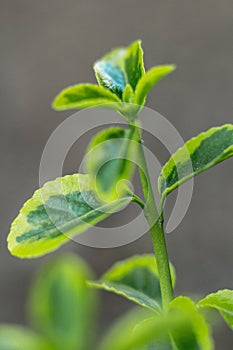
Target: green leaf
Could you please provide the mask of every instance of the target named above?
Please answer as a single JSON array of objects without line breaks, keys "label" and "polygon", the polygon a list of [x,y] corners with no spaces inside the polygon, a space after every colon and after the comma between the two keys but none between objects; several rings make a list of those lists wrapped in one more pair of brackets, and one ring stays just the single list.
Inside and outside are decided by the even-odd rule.
[{"label": "green leaf", "polygon": [[94,64],[94,69],[98,83],[102,86],[110,91],[116,95],[121,99],[122,98],[122,94],[125,86],[125,81],[124,74],[121,69],[117,66],[112,64],[112,63],[105,61],[99,61]]},{"label": "green leaf", "polygon": [[134,92],[131,86],[132,85],[127,84],[124,90],[123,95],[123,101],[127,103],[132,103],[134,98]]},{"label": "green leaf", "polygon": [[[109,329],[107,333],[104,337],[100,345],[99,350],[147,350],[151,349],[162,350],[172,350],[172,347],[164,347],[164,338],[168,337],[167,332],[167,324],[165,318],[157,317],[147,312],[140,310],[135,310],[131,311],[122,317]],[[152,342],[154,343],[156,340],[156,348],[146,347]]]},{"label": "green leaf", "polygon": [[[142,306],[150,309],[154,311],[159,311],[161,304],[161,295],[158,270],[155,258],[152,254],[147,254],[145,255],[140,255],[118,262],[111,267],[98,281],[90,282],[91,286],[118,294]],[[175,283],[175,271],[171,264],[171,267],[173,286]]]},{"label": "green leaf", "polygon": [[129,195],[121,198],[114,202],[106,204],[101,201],[96,195],[92,181],[88,175],[75,174],[63,177],[47,183],[40,189],[35,192],[32,198],[25,203],[19,214],[12,224],[8,239],[8,248],[13,255],[23,258],[30,258],[43,255],[56,249],[70,240],[73,236],[86,230],[110,215],[110,213],[118,210],[130,202],[131,198]]},{"label": "green leaf", "polygon": [[124,57],[126,52],[126,48],[115,48],[99,60],[94,64],[94,69],[97,80],[99,84],[115,94],[121,99],[124,89],[126,82],[125,83],[124,64]]},{"label": "green leaf", "polygon": [[100,346],[100,350],[105,350],[109,349],[114,350],[212,350],[213,346],[212,339],[208,328],[202,315],[198,313],[194,303],[188,297],[178,297],[171,302],[170,307],[167,314],[153,315],[155,314],[144,314],[137,311],[130,312],[120,319],[107,333]]},{"label": "green leaf", "polygon": [[228,325],[233,329],[233,291],[231,290],[226,289],[224,290],[220,290],[215,293],[212,293],[208,295],[203,299],[198,302],[198,307],[207,308],[213,309],[219,311],[220,313],[223,317]]},{"label": "green leaf", "polygon": [[176,298],[171,301],[170,306],[170,312],[167,316],[173,318],[173,323],[170,332],[174,350],[197,350],[195,349],[204,350],[213,350],[213,344],[212,339],[209,328],[204,318],[198,311],[193,301],[187,297],[180,296]]},{"label": "green leaf", "polygon": [[95,301],[93,293],[86,285],[86,279],[92,277],[89,269],[82,260],[71,254],[67,254],[56,258],[41,269],[32,287],[29,299],[29,311],[32,322],[39,331],[54,345],[56,349],[77,350],[90,350],[94,332],[93,327],[95,316]]},{"label": "green leaf", "polygon": [[141,41],[137,41],[133,43],[128,47],[125,55],[124,66],[127,79],[127,83],[131,85],[131,87],[132,87],[134,91],[140,78],[145,74],[144,64],[143,61],[143,51],[141,47]]},{"label": "green leaf", "polygon": [[149,92],[153,87],[156,84],[162,79],[175,70],[175,66],[173,65],[161,65],[152,68],[143,75],[138,82],[135,93],[135,96],[134,103],[140,105],[144,105],[146,98],[146,97]]},{"label": "green leaf", "polygon": [[[122,47],[114,49],[104,56],[94,64],[94,70],[99,86],[91,84],[81,84],[69,87],[63,90],[55,99],[52,106],[56,110],[63,110],[81,108],[85,108],[105,104],[105,107],[117,110],[121,114],[128,119],[132,119],[132,115],[137,115],[139,111],[139,107],[129,110],[125,106],[117,105],[113,102],[119,102],[122,100],[128,103],[134,103],[138,105],[143,105],[145,101],[146,96],[152,87],[161,79],[174,70],[174,65],[170,65],[158,66],[151,69],[145,74],[143,58],[143,51],[141,47],[141,41],[137,40],[127,47]],[[135,99],[133,100],[135,90]]]},{"label": "green leaf", "polygon": [[3,350],[56,350],[42,338],[35,333],[25,328],[20,326],[3,324],[0,327],[0,349]]},{"label": "green leaf", "polygon": [[131,129],[125,129],[118,127],[114,127],[102,131],[94,137],[88,147],[86,158],[86,163],[87,171],[93,176],[99,196],[108,201],[114,200],[121,196],[126,187],[125,180],[129,181],[132,178],[134,167],[133,163],[138,144],[134,139],[135,130]]},{"label": "green leaf", "polygon": [[130,125],[132,121],[134,124],[134,122],[140,110],[140,106],[136,105],[134,102],[134,92],[132,88],[129,84],[127,84],[124,90],[123,95],[123,101],[121,109],[118,109],[122,116],[126,118]]},{"label": "green leaf", "polygon": [[95,63],[94,68],[97,80],[99,84],[115,94],[122,100],[122,95],[127,84],[131,86],[133,90],[135,90],[137,83],[141,77],[145,74],[143,59],[143,52],[140,41],[136,41],[129,46],[125,48],[118,48],[113,50]]},{"label": "green leaf", "polygon": [[124,70],[124,64],[125,56],[127,49],[126,47],[118,47],[111,50],[111,51],[106,54],[99,60],[97,62],[101,61],[106,62],[108,62],[115,66],[118,66],[123,72]]},{"label": "green leaf", "polygon": [[91,84],[80,84],[72,86],[66,88],[60,92],[52,103],[52,107],[56,110],[61,110],[78,109],[90,107],[105,104],[109,108],[116,109],[115,102],[120,102],[117,96],[112,93],[106,89],[100,86]]},{"label": "green leaf", "polygon": [[227,124],[222,126],[209,129],[208,131],[202,133],[186,142],[184,146],[177,150],[164,166],[162,169],[158,182],[159,191],[161,196],[161,203],[163,204],[165,197],[171,192],[183,183],[198,174],[199,174],[212,167],[233,155],[233,124]]}]

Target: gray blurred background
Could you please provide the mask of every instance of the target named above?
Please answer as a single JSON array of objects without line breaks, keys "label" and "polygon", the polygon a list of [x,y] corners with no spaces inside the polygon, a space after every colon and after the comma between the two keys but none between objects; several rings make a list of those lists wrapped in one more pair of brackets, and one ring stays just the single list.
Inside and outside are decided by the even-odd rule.
[{"label": "gray blurred background", "polygon": [[[11,222],[25,200],[29,198],[38,186],[38,172],[41,154],[48,138],[53,131],[70,113],[59,113],[51,110],[50,103],[57,92],[67,85],[79,82],[95,82],[91,67],[94,61],[111,48],[120,45],[126,45],[138,38],[142,38],[147,68],[159,63],[177,63],[177,71],[160,83],[151,93],[147,104],[168,118],[186,139],[211,126],[233,121],[232,111],[233,75],[233,2],[225,0],[220,1],[200,0],[194,1],[130,0],[126,1],[88,0],[45,1],[23,0],[0,0],[0,87],[1,123],[0,151],[1,155],[1,190],[0,293],[0,322],[26,323],[25,304],[28,286],[34,273],[41,264],[52,256],[29,261],[12,258],[7,250],[5,241]],[[232,174],[233,164],[231,159],[196,178],[193,199],[186,217],[176,230],[167,239],[170,257],[177,269],[177,280],[176,293],[201,295],[223,288],[233,288],[233,269]],[[149,234],[125,247],[105,250],[85,247],[71,242],[59,251],[73,251],[85,258],[98,276],[117,259],[122,259],[136,253],[152,252]],[[102,293],[101,332],[114,319],[129,308],[131,304],[114,295]],[[217,349],[232,350],[233,335],[222,323],[215,333]],[[64,173],[75,171],[88,141],[85,137],[68,157]],[[157,150],[163,163],[168,156],[158,150],[156,140],[150,139],[146,142],[152,150]]]}]

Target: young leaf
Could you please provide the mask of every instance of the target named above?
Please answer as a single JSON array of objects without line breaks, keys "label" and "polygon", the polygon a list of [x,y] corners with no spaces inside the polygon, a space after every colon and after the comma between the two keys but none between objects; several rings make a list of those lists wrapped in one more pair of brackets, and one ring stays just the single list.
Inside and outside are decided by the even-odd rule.
[{"label": "young leaf", "polygon": [[42,338],[35,333],[25,328],[20,326],[3,324],[0,327],[0,349],[3,350],[50,350],[55,349]]},{"label": "young leaf", "polygon": [[121,48],[112,50],[111,52],[95,63],[94,68],[97,80],[99,84],[115,94],[122,100],[122,95],[125,88],[126,84],[129,84],[134,91],[139,80],[145,73],[144,65],[143,60],[143,52],[140,41],[136,41],[126,48]]},{"label": "young leaf", "polygon": [[134,99],[134,92],[131,86],[132,85],[127,84],[123,92],[123,102],[130,103],[132,103]]},{"label": "young leaf", "polygon": [[197,305],[200,307],[213,309],[219,311],[220,313],[223,317],[228,325],[233,329],[233,290],[229,290],[225,289],[227,290],[219,290],[218,292],[209,294],[203,299],[199,301]]},{"label": "young leaf", "polygon": [[186,142],[186,144],[175,152],[162,169],[158,182],[159,191],[161,196],[161,203],[163,204],[165,197],[176,188],[186,181],[198,174],[199,174],[230,157],[233,156],[233,124],[227,124],[222,126],[209,129],[208,131],[202,133]]},{"label": "young leaf", "polygon": [[212,339],[209,328],[205,321],[204,317],[199,313],[193,301],[187,297],[180,296],[172,300],[170,304],[170,314],[168,314],[168,317],[173,317],[173,324],[170,333],[173,343],[174,349],[185,350],[194,350],[198,349],[203,350],[213,350],[213,344]]},{"label": "young leaf", "polygon": [[162,79],[175,70],[175,66],[173,65],[161,65],[152,68],[143,75],[138,82],[135,93],[134,103],[140,105],[144,105],[147,96],[149,92],[153,87],[156,84]]},{"label": "young leaf", "polygon": [[54,259],[54,260],[46,265],[39,273],[32,287],[29,299],[29,311],[32,322],[39,331],[54,345],[57,350],[61,349],[72,350],[89,350],[91,348],[93,333],[93,325],[95,317],[95,302],[93,292],[86,286],[86,279],[92,277],[89,269],[82,260],[71,254]]},{"label": "young leaf", "polygon": [[120,102],[117,96],[112,93],[106,89],[100,86],[91,84],[80,84],[72,86],[66,88],[60,92],[52,103],[52,107],[56,110],[61,110],[78,109],[90,107],[104,104],[108,104],[108,108],[116,109],[114,105],[115,102]]},{"label": "young leaf", "polygon": [[127,49],[128,48],[122,47],[118,47],[111,50],[111,51],[106,54],[99,60],[96,62],[108,62],[115,66],[119,67],[123,72],[124,70],[124,64],[125,56]]},{"label": "young leaf", "polygon": [[129,122],[130,125],[131,121],[134,121],[137,116],[139,112],[141,107],[140,106],[135,104],[134,101],[134,92],[132,88],[129,84],[127,84],[124,90],[123,95],[123,102],[121,109],[119,108],[118,110],[123,117]]},{"label": "young leaf", "polygon": [[125,55],[124,66],[127,79],[127,83],[135,90],[136,87],[140,79],[145,73],[143,58],[143,51],[141,47],[141,41],[137,41],[133,43],[128,47]]},{"label": "young leaf", "polygon": [[121,99],[124,89],[126,82],[125,83],[124,64],[124,58],[126,50],[125,48],[118,48],[114,49],[99,60],[94,64],[94,69],[97,80],[100,86],[104,87],[115,94]]},{"label": "young leaf", "polygon": [[86,164],[88,173],[93,176],[99,196],[108,201],[114,200],[123,194],[120,192],[125,189],[124,180],[131,180],[134,168],[133,162],[138,143],[134,139],[134,130],[125,129],[118,127],[114,127],[102,131],[94,137],[88,147],[88,151],[86,157]]},{"label": "young leaf", "polygon": [[69,241],[71,237],[86,230],[92,225],[94,225],[110,215],[114,210],[118,210],[126,205],[132,199],[129,195],[121,198],[115,202],[107,204],[100,201],[95,192],[93,184],[89,176],[80,174],[75,174],[63,177],[47,183],[40,189],[35,192],[32,198],[25,203],[18,216],[12,224],[8,239],[8,248],[13,255],[23,258],[30,258],[43,255],[56,249],[63,244]]},{"label": "young leaf", "polygon": [[99,61],[95,63],[94,68],[97,80],[99,84],[110,91],[116,95],[121,99],[122,98],[122,94],[125,86],[125,81],[124,74],[120,68],[120,67],[116,66],[109,62],[105,61]]},{"label": "young leaf", "polygon": [[[159,279],[158,270],[155,258],[152,254],[146,254],[148,255],[135,256],[125,260],[118,262],[111,267],[98,281],[90,282],[91,286],[118,294],[142,306],[150,309],[154,311],[159,311],[161,303],[161,295]],[[171,266],[173,285],[175,284],[175,275],[174,268]]]}]

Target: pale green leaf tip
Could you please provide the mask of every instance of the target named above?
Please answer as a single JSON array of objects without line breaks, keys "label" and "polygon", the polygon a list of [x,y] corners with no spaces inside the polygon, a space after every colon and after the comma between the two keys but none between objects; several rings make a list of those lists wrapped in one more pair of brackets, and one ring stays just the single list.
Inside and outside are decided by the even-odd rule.
[{"label": "pale green leaf tip", "polygon": [[61,101],[65,91],[70,88],[70,87],[70,86],[63,89],[56,95],[51,104],[52,109],[56,111],[64,111],[66,109],[61,103]]},{"label": "pale green leaf tip", "polygon": [[140,47],[142,43],[142,40],[140,39],[138,39],[134,41],[128,46],[132,46],[138,44]]},{"label": "pale green leaf tip", "polygon": [[177,68],[176,64],[170,64],[169,66],[171,67],[171,71],[177,70],[175,69]]},{"label": "pale green leaf tip", "polygon": [[[60,91],[55,97],[51,104],[52,109],[56,111],[65,111],[67,109],[73,109],[76,107],[66,107],[64,103],[62,103],[62,99],[64,98],[64,93],[74,86],[68,86]],[[78,85],[73,85],[76,86]],[[79,85],[81,85],[80,83]]]},{"label": "pale green leaf tip", "polygon": [[169,65],[164,65],[167,69],[169,73],[171,73],[176,70],[177,66],[174,64],[167,64]]},{"label": "pale green leaf tip", "polygon": [[51,104],[51,107],[53,110],[60,111],[63,109],[60,107],[59,106],[59,102],[60,94],[58,94],[54,99]]},{"label": "pale green leaf tip", "polygon": [[170,74],[171,73],[175,70],[176,70],[177,66],[174,64],[164,64],[160,65],[157,65],[153,67],[150,69],[149,70],[149,71],[153,69],[160,68],[166,69],[166,74]]},{"label": "pale green leaf tip", "polygon": [[[95,73],[95,77],[97,73],[97,69],[99,64],[102,60],[103,59],[99,59],[95,61],[93,65],[93,69]],[[97,78],[98,80],[98,77]]]}]

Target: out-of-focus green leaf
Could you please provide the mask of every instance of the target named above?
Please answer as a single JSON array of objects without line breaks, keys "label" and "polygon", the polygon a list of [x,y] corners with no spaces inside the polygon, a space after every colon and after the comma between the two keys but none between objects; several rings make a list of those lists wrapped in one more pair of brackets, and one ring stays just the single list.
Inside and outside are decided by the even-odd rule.
[{"label": "out-of-focus green leaf", "polygon": [[[168,323],[166,319],[163,315],[158,315],[157,318],[153,317],[150,317],[143,320],[136,325],[133,330],[132,337],[139,331],[142,335],[145,345],[135,348],[135,350],[178,350],[173,347],[170,334],[170,324],[172,324],[170,319]],[[159,328],[160,332],[161,333],[157,333],[157,329],[154,337],[150,337],[150,332],[153,331],[153,327]]]},{"label": "out-of-focus green leaf", "polygon": [[196,175],[201,173],[228,158],[233,156],[233,124],[227,124],[222,126],[212,128],[207,131],[202,133],[186,142],[184,146],[177,150],[163,167],[159,178],[158,185],[162,204],[163,204],[165,197],[171,192],[183,183]]},{"label": "out-of-focus green leaf", "polygon": [[[108,291],[118,294],[142,306],[150,309],[154,311],[159,311],[161,304],[161,294],[158,270],[154,255],[150,254],[134,256],[125,260],[118,262],[111,267],[98,281],[90,282],[91,286]],[[175,271],[171,264],[171,269],[173,284],[175,284]]]},{"label": "out-of-focus green leaf", "polygon": [[226,289],[224,290],[220,290],[215,293],[212,293],[208,295],[203,299],[198,302],[198,307],[204,308],[208,308],[216,310],[220,312],[220,313],[223,317],[228,325],[233,329],[233,291],[231,290]]},{"label": "out-of-focus green leaf", "polygon": [[135,130],[129,129],[125,129],[117,127],[113,127],[102,131],[95,136],[90,143],[86,157],[86,164],[88,173],[93,176],[98,194],[104,200],[110,201],[115,200],[123,195],[126,188],[125,180],[130,181],[133,175],[135,155],[138,144],[134,139]]},{"label": "out-of-focus green leaf", "polygon": [[75,174],[63,177],[47,183],[40,189],[35,192],[32,198],[27,201],[22,208],[19,214],[12,224],[8,239],[8,248],[13,255],[23,258],[29,258],[43,255],[56,249],[77,234],[82,232],[109,216],[112,212],[116,211],[128,204],[131,199],[130,195],[125,196],[111,203],[104,203],[98,198],[89,175]]},{"label": "out-of-focus green leaf", "polygon": [[209,328],[205,321],[204,317],[199,313],[195,305],[192,300],[187,297],[182,297],[182,296],[174,299],[170,304],[170,313],[168,317],[174,318],[172,327],[170,330],[170,335],[172,338],[174,350],[213,350],[213,344],[212,339]]},{"label": "out-of-focus green leaf", "polygon": [[131,87],[132,87],[134,91],[140,78],[145,74],[144,64],[143,61],[143,51],[141,47],[141,41],[139,40],[140,41],[136,41],[133,43],[128,47],[126,52],[124,64],[127,81],[127,83],[131,85]]},{"label": "out-of-focus green leaf", "polygon": [[155,315],[154,313],[146,313],[138,311],[132,311],[123,317],[108,331],[101,344],[99,350],[105,350],[109,349],[114,350],[212,350],[213,346],[212,339],[208,328],[202,315],[198,313],[194,303],[188,297],[178,297],[171,302],[168,313]]},{"label": "out-of-focus green leaf", "polygon": [[[161,339],[163,346],[164,338],[168,337],[167,332],[167,324],[165,318],[157,317],[149,318],[151,314],[141,310],[133,310],[125,315],[116,322],[110,329],[105,336],[98,349],[99,350],[145,350],[149,349],[164,350],[172,350],[172,347],[163,347],[157,346],[161,343],[160,341]],[[147,345],[156,341],[157,347],[155,348],[147,347]],[[146,319],[147,323],[142,321]],[[137,328],[134,326],[138,324]]]},{"label": "out-of-focus green leaf", "polygon": [[143,75],[138,82],[135,93],[135,96],[134,103],[140,105],[144,105],[147,96],[149,92],[153,87],[156,84],[162,79],[172,72],[174,71],[175,67],[174,65],[161,65],[152,68]]},{"label": "out-of-focus green leaf", "polygon": [[100,86],[91,84],[79,84],[72,86],[68,87],[61,91],[54,100],[52,106],[56,110],[60,110],[79,109],[106,104],[107,108],[117,109],[114,102],[121,102],[116,95],[104,88]]},{"label": "out-of-focus green leaf", "polygon": [[157,315],[153,314],[140,313],[140,311],[132,311],[123,317],[111,327],[101,344],[100,350],[105,350],[109,349],[114,350],[213,350],[211,335],[203,317],[198,312],[194,304],[189,298],[183,297],[179,297],[171,302],[170,309],[167,314],[161,314]]},{"label": "out-of-focus green leaf", "polygon": [[92,344],[93,330],[93,325],[95,318],[95,311],[96,307],[93,292],[86,286],[86,280],[90,278],[91,274],[85,263],[74,255],[68,254],[55,259],[42,269],[38,275],[32,287],[29,299],[29,311],[32,322],[36,327],[57,349],[65,350],[90,350]]},{"label": "out-of-focus green leaf", "polygon": [[25,328],[20,326],[3,324],[0,327],[0,349],[3,350],[57,350],[50,344],[49,344],[42,338],[35,333]]}]

